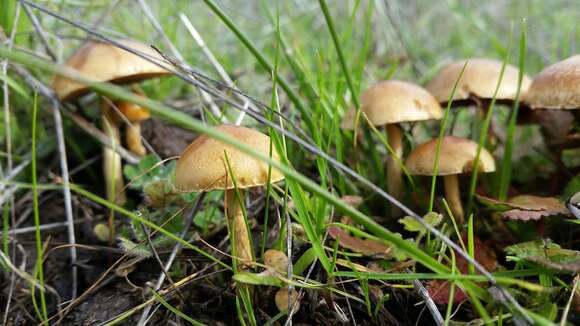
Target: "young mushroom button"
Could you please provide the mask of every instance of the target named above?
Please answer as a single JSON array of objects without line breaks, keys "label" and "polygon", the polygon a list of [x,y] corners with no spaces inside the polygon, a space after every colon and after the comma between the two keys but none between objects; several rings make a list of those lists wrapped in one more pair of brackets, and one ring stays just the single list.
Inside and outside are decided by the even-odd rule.
[{"label": "young mushroom button", "polygon": [[[463,224],[464,218],[463,208],[461,202],[457,175],[471,172],[476,155],[478,144],[470,140],[452,136],[447,136],[442,139],[440,150],[438,175],[443,176],[444,180],[445,194],[446,199],[453,214],[459,224]],[[406,166],[410,173],[414,175],[425,175],[432,176],[435,161],[436,149],[438,139],[433,139],[415,148],[409,155],[406,162]],[[482,148],[480,154],[478,166],[480,172],[491,172],[495,171],[495,162],[492,156],[486,149]]]},{"label": "young mushroom button", "polygon": [[[181,155],[176,165],[175,178],[175,186],[179,191],[188,192],[200,192],[216,190],[225,190],[225,204],[233,256],[245,265],[253,262],[253,253],[250,239],[242,211],[242,206],[245,188],[257,187],[283,180],[284,175],[261,160],[248,155],[229,145],[205,135],[201,135],[190,144]],[[228,125],[223,125],[216,127],[220,132],[225,133],[239,141],[266,155],[270,154],[270,138],[262,133],[245,127]],[[274,147],[272,147],[271,159],[278,160],[279,156]],[[236,186],[239,198],[236,194]]]},{"label": "young mushroom button", "polygon": [[[394,153],[390,155],[386,163],[387,175],[387,184],[389,193],[398,200],[402,200],[403,190],[403,179],[401,169],[403,145],[403,138],[399,123],[432,120],[442,119],[443,113],[437,100],[428,91],[417,85],[399,80],[387,80],[374,85],[363,93],[360,100],[361,106],[360,110],[365,114],[371,124],[375,126],[385,126],[389,143]],[[356,111],[353,107],[346,113],[340,126],[345,129],[354,129]],[[399,216],[401,212],[394,206],[391,213],[395,216]]]},{"label": "young mushroom button", "polygon": [[[81,75],[94,81],[121,84],[135,83],[146,79],[171,74],[168,70],[123,49],[107,43],[89,41],[79,48],[66,62],[66,66],[76,70]],[[121,158],[109,145],[103,148],[103,167],[107,192],[109,200],[115,198],[118,204],[125,203],[124,186],[122,175]],[[56,75],[52,82],[52,86],[60,100],[66,102],[75,100],[90,92],[90,88],[84,84]],[[120,137],[118,119],[110,105],[110,101],[102,99],[101,103],[103,127],[104,132],[117,145]],[[120,44],[159,62],[163,60],[160,55],[147,45],[131,40],[119,40]]]}]

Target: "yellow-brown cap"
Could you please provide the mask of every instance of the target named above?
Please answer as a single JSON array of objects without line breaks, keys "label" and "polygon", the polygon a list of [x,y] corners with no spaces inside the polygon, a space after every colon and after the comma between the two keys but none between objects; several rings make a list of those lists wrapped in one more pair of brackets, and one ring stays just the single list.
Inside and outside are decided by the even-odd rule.
[{"label": "yellow-brown cap", "polygon": [[[92,80],[102,82],[128,83],[141,81],[145,79],[166,75],[171,73],[169,71],[154,64],[134,54],[123,49],[107,43],[102,43],[93,41],[89,41],[82,46],[67,60],[66,65],[76,70],[83,76]],[[88,90],[87,86],[81,83],[56,75],[52,82],[52,86],[61,100],[66,101],[72,100],[85,94]],[[162,57],[148,45],[132,40],[122,40],[118,42],[122,45],[159,62],[163,63]]]},{"label": "yellow-brown cap", "polygon": [[[451,136],[447,136],[442,139],[440,150],[439,165],[439,170],[437,175],[449,175],[467,173],[472,171],[472,166],[475,159],[478,144],[468,139]],[[411,175],[433,175],[433,170],[435,158],[437,142],[438,139],[433,139],[420,145],[411,152],[406,161],[406,166]],[[495,171],[495,161],[491,154],[484,148],[481,149],[479,161],[479,172],[491,172]]]},{"label": "yellow-brown cap", "polygon": [[[230,189],[234,188],[232,177],[228,172],[230,166],[235,178],[235,185],[239,188],[246,188],[264,185],[268,183],[269,164],[240,151],[229,145],[205,135],[201,135],[196,139],[184,150],[176,164],[175,179],[175,186],[179,191],[190,192],[206,191],[218,189]],[[239,126],[227,125],[219,125],[216,129],[261,152],[267,155],[270,153],[270,137],[252,129]],[[285,176],[276,169],[272,167],[270,182],[277,182],[283,180]],[[279,156],[273,146],[272,151],[272,159],[278,160]]]},{"label": "yellow-brown cap", "polygon": [[126,116],[129,121],[134,122],[139,122],[150,118],[150,111],[146,108],[134,103],[123,101],[115,102],[115,104],[120,111]]},{"label": "yellow-brown cap", "polygon": [[580,55],[575,55],[550,66],[541,71],[533,80],[524,100],[528,106],[534,109],[580,109]]},{"label": "yellow-brown cap", "polygon": [[[387,80],[374,85],[362,93],[360,100],[361,109],[366,115],[371,123],[376,126],[405,122],[442,119],[443,114],[442,110],[436,99],[430,93],[420,86],[407,82],[395,80]],[[345,115],[340,126],[345,129],[353,129],[354,127],[356,110],[352,107]]]},{"label": "yellow-brown cap", "polygon": [[[426,85],[427,90],[431,92],[437,99],[441,103],[447,103],[452,93],[453,88],[459,77],[466,61],[468,61],[453,98],[454,101],[465,100],[469,100],[472,96],[482,99],[492,99],[500,77],[502,62],[496,60],[480,58],[472,58],[449,64],[440,70],[436,76]],[[518,79],[519,69],[507,63],[504,72],[498,92],[496,96],[496,100],[515,100],[518,84]],[[523,77],[520,94],[525,94],[531,83],[529,76],[525,75]]]}]

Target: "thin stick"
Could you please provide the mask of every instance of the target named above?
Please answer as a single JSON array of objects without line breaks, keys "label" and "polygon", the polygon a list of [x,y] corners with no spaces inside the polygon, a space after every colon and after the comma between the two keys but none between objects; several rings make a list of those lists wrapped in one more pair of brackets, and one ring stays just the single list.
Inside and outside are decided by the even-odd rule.
[{"label": "thin stick", "polygon": [[[56,98],[53,98],[51,107],[53,112],[53,116],[55,123],[58,153],[63,183],[63,190],[65,214],[67,225],[67,234],[68,240],[71,245],[69,251],[71,262],[71,299],[76,298],[78,286],[78,276],[77,257],[74,218],[72,207],[68,163],[66,152],[66,148],[59,102]],[[27,5],[23,5],[24,9],[31,21],[36,32],[44,47],[45,51],[52,59],[56,61],[57,57],[50,47],[47,39],[47,35],[38,21],[36,16]]]},{"label": "thin stick", "polygon": [[78,276],[76,243],[74,221],[74,215],[73,215],[71,194],[69,182],[70,180],[67,160],[65,140],[62,123],[62,117],[60,113],[58,100],[53,100],[52,106],[53,116],[55,123],[56,134],[62,180],[66,221],[67,223],[67,235],[70,245],[69,251],[70,255],[72,268],[71,273],[72,273],[71,296],[72,299],[76,298],[78,286]]},{"label": "thin stick", "polygon": [[[4,120],[6,132],[5,137],[6,135],[7,165],[8,171],[12,170],[13,163],[12,158],[12,143],[11,136],[10,111],[9,90],[7,81],[8,81],[7,74],[8,60],[4,60],[2,64],[2,71],[4,78],[3,84],[4,102]],[[15,273],[11,270],[10,277],[10,282],[3,321],[3,324],[7,324],[7,319],[9,314],[15,282]],[[20,2],[17,2],[15,10],[15,18],[13,22],[13,26],[8,40],[7,41],[7,48],[11,50],[13,46],[19,19],[20,17],[20,10],[21,6]],[[10,202],[10,216],[12,225],[14,225],[16,219],[15,215],[13,191],[9,194]],[[15,242],[12,247],[12,260],[16,259]],[[3,42],[6,39],[4,34],[0,28],[0,38]]]},{"label": "thin stick", "polygon": [[[177,243],[172,250],[172,251],[164,266],[162,266],[162,272],[159,276],[154,288],[155,291],[159,291],[163,284],[166,278],[166,274],[169,270],[174,262],[179,252],[182,248],[182,244]],[[206,193],[201,193],[198,197],[195,207],[189,212],[185,214],[187,217],[185,225],[183,226],[183,230],[180,236],[182,238],[184,238],[192,223],[194,217],[196,213],[200,208]],[[149,305],[143,311],[137,325],[142,326],[146,324],[149,318],[149,314],[153,306]]]},{"label": "thin stick", "polygon": [[[235,85],[233,81],[219,62],[208,47],[202,37],[185,14],[181,13],[180,12],[179,16],[184,25],[196,42],[200,47],[210,62],[214,67],[220,76],[228,86],[237,91],[240,91]],[[237,97],[244,102],[244,109],[239,114],[235,122],[236,125],[240,125],[245,117],[248,108],[258,110],[247,98],[236,92]]]},{"label": "thin stick", "polygon": [[[182,62],[185,62],[184,58],[164,32],[163,28],[155,17],[145,0],[138,0],[141,7],[148,19],[155,29],[159,34],[166,45],[170,50],[175,58]],[[202,89],[198,87],[196,87],[200,93],[205,102],[209,105],[212,112],[217,118],[221,117],[222,122],[228,123],[228,119],[223,115],[219,108],[212,99],[211,95]]]}]

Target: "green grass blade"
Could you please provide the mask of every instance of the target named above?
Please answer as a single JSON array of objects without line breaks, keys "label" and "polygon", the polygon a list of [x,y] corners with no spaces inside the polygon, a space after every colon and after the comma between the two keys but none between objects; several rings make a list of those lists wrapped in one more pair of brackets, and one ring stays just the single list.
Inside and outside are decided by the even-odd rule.
[{"label": "green grass blade", "polygon": [[[31,139],[32,146],[31,159],[31,175],[33,198],[35,233],[37,255],[36,264],[35,279],[38,278],[38,282],[43,289],[44,287],[43,260],[43,245],[40,230],[40,222],[38,198],[37,175],[37,158],[36,145],[37,125],[38,95],[36,92],[34,96],[32,119],[32,126],[31,130],[32,134]],[[44,322],[46,322],[48,318],[45,295],[44,291],[40,291],[40,311],[37,311],[40,319]],[[32,286],[32,298],[36,308],[36,287]]]},{"label": "green grass blade", "polygon": [[[219,6],[212,0],[203,0],[206,4],[224,23],[236,36],[245,47],[249,50],[259,63],[266,71],[271,72],[274,70],[272,64],[267,59],[256,47],[250,40]],[[289,98],[294,104],[301,114],[301,118],[306,124],[310,131],[314,131],[315,127],[309,113],[306,109],[306,107],[292,88],[289,82],[287,82],[285,78],[281,76],[277,76],[278,82]]]},{"label": "green grass blade", "polygon": [[452,89],[452,91],[447,102],[447,106],[444,112],[443,118],[441,122],[436,149],[433,171],[433,174],[431,184],[429,204],[429,208],[428,212],[432,212],[434,204],[436,181],[439,169],[439,163],[441,144],[447,127],[447,123],[449,116],[450,111],[457,88],[457,87],[463,76],[463,74],[468,63],[468,61],[466,61],[462,68],[458,77]]},{"label": "green grass blade", "polygon": [[471,214],[474,201],[474,197],[476,189],[479,172],[479,161],[482,149],[484,148],[492,118],[498,93],[502,82],[506,66],[509,59],[509,55],[511,51],[513,35],[513,25],[510,33],[508,46],[502,61],[502,66],[499,75],[498,81],[488,109],[480,132],[478,145],[475,157],[472,166],[472,172],[471,176],[467,209],[467,214]]},{"label": "green grass blade", "polygon": [[358,92],[355,90],[351,75],[346,62],[338,37],[335,30],[334,23],[332,17],[329,12],[327,4],[325,0],[319,0],[319,3],[325,18],[327,26],[331,35],[341,66],[344,77],[345,76],[355,107],[359,108],[360,104],[358,98]]},{"label": "green grass blade", "polygon": [[163,305],[165,307],[176,315],[178,316],[192,325],[199,326],[203,326],[206,325],[193,319],[178,309],[174,307],[170,304],[160,295],[155,291],[151,289],[151,292],[157,301]]},{"label": "green grass blade", "polygon": [[517,118],[519,111],[519,101],[521,93],[521,88],[523,80],[525,67],[526,47],[526,22],[523,18],[521,25],[519,49],[519,61],[518,65],[519,69],[517,89],[513,109],[511,113],[507,128],[506,142],[502,162],[498,200],[506,200],[511,179],[511,168],[514,138],[513,140],[516,127]]}]

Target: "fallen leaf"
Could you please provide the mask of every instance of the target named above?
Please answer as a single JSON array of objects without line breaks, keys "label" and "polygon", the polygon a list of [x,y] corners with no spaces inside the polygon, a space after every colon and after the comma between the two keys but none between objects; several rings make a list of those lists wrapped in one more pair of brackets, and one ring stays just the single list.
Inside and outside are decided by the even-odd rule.
[{"label": "fallen leaf", "polygon": [[[445,305],[449,303],[449,297],[451,285],[448,281],[442,280],[432,280],[427,283],[426,287],[430,296],[436,304]],[[456,286],[454,295],[453,300],[454,303],[459,303],[467,299],[467,295],[465,293],[460,287]]]},{"label": "fallen leaf", "polygon": [[559,245],[550,241],[540,240],[534,240],[506,247],[505,250],[508,254],[554,270],[576,273],[580,272],[580,251],[561,248]]},{"label": "fallen leaf", "polygon": [[556,198],[552,197],[542,197],[530,195],[522,195],[511,198],[508,202],[509,204],[516,205],[517,209],[512,209],[507,211],[502,214],[503,217],[514,220],[521,220],[525,221],[532,220],[538,220],[544,217],[555,216],[560,215],[569,216],[570,213],[563,202]]},{"label": "fallen leaf", "polygon": [[354,237],[350,235],[345,231],[338,227],[333,226],[328,228],[328,233],[333,239],[337,240],[340,246],[351,250],[355,252],[360,253],[367,255],[378,255],[384,257],[388,257],[392,249],[392,248],[378,241],[373,240],[369,239],[363,239]]},{"label": "fallen leaf", "polygon": [[[492,271],[496,269],[498,265],[496,256],[494,252],[483,242],[478,238],[474,236],[474,252],[475,256],[474,259],[488,271]],[[458,270],[463,274],[468,274],[468,264],[467,260],[457,253],[455,254],[456,260],[456,265]],[[463,235],[463,242],[467,245],[467,235]]]},{"label": "fallen leaf", "polygon": [[363,202],[363,198],[359,196],[355,195],[345,195],[341,197],[341,200],[345,202],[347,204],[353,207],[357,208]]}]

